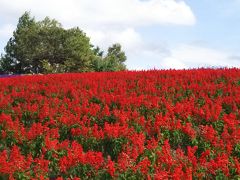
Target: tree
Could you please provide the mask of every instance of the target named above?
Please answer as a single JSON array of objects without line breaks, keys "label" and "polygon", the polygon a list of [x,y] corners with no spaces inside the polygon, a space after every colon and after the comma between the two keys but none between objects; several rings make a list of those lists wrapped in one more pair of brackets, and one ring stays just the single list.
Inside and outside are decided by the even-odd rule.
[{"label": "tree", "polygon": [[24,66],[31,63],[27,61],[31,60],[25,56],[27,56],[26,52],[29,52],[29,48],[28,50],[26,46],[29,38],[26,38],[26,36],[31,36],[36,28],[35,29],[36,24],[34,18],[30,17],[28,12],[25,12],[19,19],[19,20],[16,31],[13,32],[13,37],[10,38],[6,45],[5,50],[6,54],[5,55],[1,55],[1,69],[6,73],[22,73],[23,69],[25,71]]},{"label": "tree", "polygon": [[64,62],[67,72],[76,72],[91,71],[91,62],[95,57],[93,50],[91,48],[90,40],[86,35],[86,34],[82,32],[79,28],[72,28],[67,31],[65,44],[64,45],[66,53],[67,54],[69,55]]},{"label": "tree", "polygon": [[94,71],[100,72],[103,71],[119,71],[126,70],[126,67],[124,63],[126,60],[126,56],[124,52],[123,52],[120,44],[116,43],[117,44],[113,44],[110,48],[109,46],[108,51],[105,57],[104,56],[104,52],[99,49],[101,48],[98,47],[94,48],[94,53],[96,56],[92,63]]},{"label": "tree", "polygon": [[123,70],[126,68],[123,63],[126,59],[125,53],[121,49],[121,45],[116,44],[109,48],[106,57],[103,57],[103,51],[101,51],[99,47],[94,48],[94,46],[90,44],[90,40],[83,31],[78,28],[64,29],[60,23],[54,19],[47,17],[41,21],[36,21],[34,17],[31,17],[29,12],[25,12],[20,18],[16,29],[13,34],[13,37],[10,38],[5,48],[5,54],[1,55],[0,66],[0,71],[12,74],[20,73],[18,74],[33,73],[48,73],[71,72],[101,71],[108,71]]},{"label": "tree", "polygon": [[60,23],[47,17],[43,20],[38,22],[33,18],[31,18],[29,12],[25,12],[19,19],[18,23],[17,28],[8,42],[5,48],[5,54],[1,56],[1,60],[0,65],[2,70],[6,73],[44,73],[46,69],[45,68],[47,63],[53,70],[53,72],[76,72],[87,71],[91,70],[90,65],[91,60],[94,56],[94,52],[92,51],[90,43],[90,39],[78,28],[74,28],[67,30],[63,29]]},{"label": "tree", "polygon": [[124,63],[126,60],[127,59],[125,54],[122,50],[121,45],[117,43],[118,44],[113,44],[112,46],[108,48],[108,51],[106,56],[103,61],[103,71],[119,71],[126,70],[126,67]]}]

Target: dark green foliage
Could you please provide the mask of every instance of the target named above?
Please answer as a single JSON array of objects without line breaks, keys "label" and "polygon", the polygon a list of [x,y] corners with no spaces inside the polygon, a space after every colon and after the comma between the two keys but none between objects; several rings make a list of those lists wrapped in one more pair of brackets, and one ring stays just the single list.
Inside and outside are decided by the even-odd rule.
[{"label": "dark green foliage", "polygon": [[90,44],[90,40],[83,31],[78,28],[64,29],[58,21],[47,17],[41,21],[36,21],[34,17],[31,17],[29,12],[25,12],[19,19],[17,27],[13,33],[13,37],[10,38],[5,48],[5,54],[1,54],[0,65],[0,73],[10,74],[43,73],[53,73],[76,72],[99,71],[117,71],[126,69],[125,65],[123,64],[126,59],[125,53],[121,49],[121,45],[115,44],[109,48],[106,57],[103,57],[103,51],[101,51],[99,47],[94,48],[94,46]]},{"label": "dark green foliage", "polygon": [[109,46],[107,54],[104,58],[103,55],[103,51],[100,51],[99,47],[95,48],[94,51],[95,55],[97,55],[97,58],[94,59],[92,63],[92,64],[94,71],[100,72],[103,71],[119,71],[126,70],[126,65],[125,67],[124,63],[126,60],[126,56],[124,52],[122,50],[121,45],[117,43],[118,44],[113,44],[110,48]]}]

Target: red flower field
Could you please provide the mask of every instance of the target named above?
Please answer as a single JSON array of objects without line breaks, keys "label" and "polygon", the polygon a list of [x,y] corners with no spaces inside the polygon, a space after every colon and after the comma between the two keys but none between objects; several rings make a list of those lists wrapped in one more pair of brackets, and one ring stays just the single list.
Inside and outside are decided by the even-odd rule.
[{"label": "red flower field", "polygon": [[197,70],[158,70],[135,72],[98,73],[65,74],[26,76],[0,79],[0,179],[138,179],[236,179],[240,178],[240,69],[199,69]]}]

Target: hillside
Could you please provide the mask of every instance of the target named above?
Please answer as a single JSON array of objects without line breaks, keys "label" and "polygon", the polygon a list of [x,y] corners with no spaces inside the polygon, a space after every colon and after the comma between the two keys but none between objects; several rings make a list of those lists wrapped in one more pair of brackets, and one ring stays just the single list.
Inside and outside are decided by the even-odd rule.
[{"label": "hillside", "polygon": [[196,69],[194,70],[165,70],[89,73],[63,74],[24,76],[0,79],[0,178],[30,179],[45,178],[61,179],[65,178],[76,179],[181,179],[239,179],[240,170],[240,69]]}]

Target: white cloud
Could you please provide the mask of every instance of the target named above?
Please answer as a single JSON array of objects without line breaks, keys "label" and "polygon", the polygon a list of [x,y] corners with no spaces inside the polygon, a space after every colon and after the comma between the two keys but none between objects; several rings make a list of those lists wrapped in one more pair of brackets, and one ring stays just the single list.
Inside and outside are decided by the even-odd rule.
[{"label": "white cloud", "polygon": [[100,0],[102,1],[94,0],[36,0],[32,1],[26,0],[0,0],[0,8],[5,10],[1,13],[1,17],[12,14],[14,17],[17,13],[19,17],[24,11],[29,10],[38,17],[42,17],[49,16],[57,19],[65,25],[70,26],[99,27],[99,28],[111,26],[122,27],[126,27],[130,26],[132,27],[159,24],[172,24],[191,25],[195,23],[195,18],[189,6],[184,1],[168,0],[147,0],[143,1],[137,0]]},{"label": "white cloud", "polygon": [[234,58],[231,58],[233,53],[213,49],[204,47],[187,45],[183,45],[173,50],[171,55],[170,57],[166,57],[163,61],[163,66],[165,66],[168,68],[172,66],[175,68],[184,68],[209,67],[213,66],[218,67],[230,67],[235,66],[235,67],[240,65],[240,61]]},{"label": "white cloud", "polygon": [[4,53],[4,47],[5,47],[8,40],[12,35],[15,28],[15,26],[11,24],[7,24],[0,26],[0,54],[3,53]]},{"label": "white cloud", "polygon": [[157,45],[153,44],[143,44],[145,45],[139,48],[137,53],[129,53],[127,57],[128,57],[126,64],[128,68],[128,69],[137,70],[149,69],[160,68],[162,60],[163,59],[167,56],[169,52],[168,52],[167,48],[163,47],[161,46],[163,45],[159,45],[158,50],[155,46]]},{"label": "white cloud", "polygon": [[128,53],[133,53],[139,50],[137,49],[141,47],[142,47],[144,43],[141,37],[141,35],[132,28],[125,28],[127,29],[119,30],[106,30],[105,32],[100,30],[86,30],[87,35],[91,37],[91,42],[95,45],[97,45],[105,49],[114,43],[120,43],[125,51]]},{"label": "white cloud", "polygon": [[[236,56],[232,55],[235,53],[221,51],[219,50],[204,47],[200,46],[189,45],[185,45],[181,45],[169,51],[171,53],[163,53],[156,51],[148,51],[148,53],[144,52],[139,53],[138,56],[145,60],[144,62],[138,61],[136,57],[131,58],[134,60],[128,62],[130,69],[170,69],[168,68],[177,69],[205,67],[240,67],[240,57],[236,55]],[[134,65],[139,62],[136,66]]]},{"label": "white cloud", "polygon": [[5,24],[7,25],[2,25],[4,26],[0,27],[0,37],[3,38],[7,38],[12,36],[10,35],[12,35],[15,28],[15,26],[11,24]]}]

